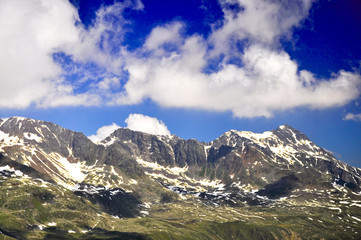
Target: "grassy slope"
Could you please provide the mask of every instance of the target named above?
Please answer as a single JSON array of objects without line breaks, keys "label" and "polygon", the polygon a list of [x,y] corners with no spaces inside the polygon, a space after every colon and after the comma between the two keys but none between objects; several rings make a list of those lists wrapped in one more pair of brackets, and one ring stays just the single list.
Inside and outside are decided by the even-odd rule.
[{"label": "grassy slope", "polygon": [[[0,232],[0,239],[156,239],[272,239],[361,239],[361,224],[354,216],[361,219],[361,208],[357,206],[343,206],[338,210],[320,206],[296,205],[287,207],[280,205],[272,207],[246,207],[208,206],[201,202],[194,199],[172,203],[161,203],[153,205],[149,210],[149,216],[141,218],[127,218],[119,219],[103,212],[99,206],[88,201],[59,186],[23,178],[5,178],[0,180]],[[42,226],[42,231],[36,226]]]}]

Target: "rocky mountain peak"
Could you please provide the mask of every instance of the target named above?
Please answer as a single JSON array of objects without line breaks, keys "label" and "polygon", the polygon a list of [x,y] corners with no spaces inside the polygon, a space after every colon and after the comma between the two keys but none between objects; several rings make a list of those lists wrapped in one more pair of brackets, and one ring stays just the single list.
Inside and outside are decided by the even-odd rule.
[{"label": "rocky mountain peak", "polygon": [[296,143],[302,141],[309,141],[309,140],[305,134],[304,134],[300,131],[286,124],[280,126],[276,129],[271,132],[274,134],[283,141],[290,143]]},{"label": "rocky mountain peak", "polygon": [[[216,181],[232,184],[237,180],[246,183],[258,188],[277,179],[278,170],[298,172],[311,168],[315,171],[331,173],[333,179],[339,178],[358,186],[357,180],[358,171],[337,160],[331,153],[316,145],[301,132],[288,125],[282,125],[275,130],[256,133],[245,131],[230,130],[208,144],[193,139],[185,140],[175,136],[163,136],[153,135],[124,128],[119,128],[98,144],[95,144],[82,134],[61,127],[53,123],[17,117],[0,120],[0,149],[6,156],[51,176],[58,181],[69,184],[69,182],[78,183],[93,176],[95,168],[107,169],[115,166],[123,168],[113,174],[117,178],[137,178],[144,174],[162,179],[163,184],[170,184],[170,177],[182,182],[187,185],[194,185],[193,181]],[[102,181],[106,184],[114,185],[110,179],[111,175],[105,174]],[[178,168],[184,170],[174,170]]]},{"label": "rocky mountain peak", "polygon": [[0,151],[6,156],[20,163],[33,168],[43,174],[48,175],[58,182],[64,185],[72,184],[75,181],[83,180],[85,176],[82,172],[80,165],[93,164],[97,155],[100,154],[99,146],[92,143],[84,134],[72,131],[50,122],[43,121],[20,117],[10,117],[12,118],[2,119],[0,123]]},{"label": "rocky mountain peak", "polygon": [[[211,142],[206,143],[191,139],[187,140],[174,136],[165,136],[153,135],[124,128],[118,129],[96,145],[81,133],[69,130],[52,123],[18,117],[5,119],[0,119],[0,179],[7,181],[13,181],[9,178],[18,178],[22,183],[26,181],[41,188],[50,186],[54,192],[46,194],[47,198],[56,192],[63,192],[67,188],[67,199],[81,199],[82,204],[99,204],[101,211],[116,217],[144,216],[151,213],[147,209],[156,209],[163,204],[194,204],[198,207],[207,208],[211,206],[214,211],[220,205],[225,208],[257,206],[294,206],[324,202],[333,208],[340,207],[335,204],[334,194],[340,195],[344,202],[350,202],[360,195],[361,185],[361,171],[337,160],[331,153],[316,145],[301,132],[287,125],[283,125],[274,130],[257,133],[246,131],[230,130]],[[163,214],[170,205],[160,210]],[[60,199],[60,195],[49,200]],[[105,216],[98,214],[95,219]],[[96,219],[92,226],[98,223]]]}]

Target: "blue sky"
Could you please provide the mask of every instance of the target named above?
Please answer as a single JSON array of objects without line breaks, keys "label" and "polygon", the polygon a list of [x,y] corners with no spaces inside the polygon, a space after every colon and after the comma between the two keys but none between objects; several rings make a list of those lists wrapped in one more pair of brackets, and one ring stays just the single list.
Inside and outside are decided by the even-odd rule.
[{"label": "blue sky", "polygon": [[193,138],[203,141],[210,141],[231,129],[259,132],[274,129],[286,123],[302,131],[317,144],[333,152],[340,159],[354,166],[361,167],[361,79],[360,74],[361,52],[361,3],[356,0],[303,0],[293,1],[247,0],[175,0],[171,1],[151,0],[116,1],[100,0],[87,1],[83,0],[5,0],[0,2],[0,89],[0,117],[21,116],[50,121],[87,135],[104,134],[119,126],[164,134],[172,133],[186,139]]}]

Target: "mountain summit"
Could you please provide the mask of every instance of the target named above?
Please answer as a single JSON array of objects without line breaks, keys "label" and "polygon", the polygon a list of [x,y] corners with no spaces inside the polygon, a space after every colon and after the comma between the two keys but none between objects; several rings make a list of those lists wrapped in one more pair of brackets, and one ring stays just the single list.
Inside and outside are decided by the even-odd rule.
[{"label": "mountain summit", "polygon": [[[181,139],[175,135],[169,136],[152,135],[123,128],[118,129],[102,141],[96,144],[80,133],[63,128],[53,123],[18,117],[0,119],[0,174],[3,193],[1,199],[0,231],[9,237],[24,238],[35,235],[48,237],[73,233],[72,238],[103,236],[116,229],[110,236],[134,239],[157,238],[163,234],[161,228],[171,232],[178,223],[181,230],[172,233],[170,238],[177,238],[185,234],[211,236],[214,232],[224,239],[229,239],[225,233],[235,225],[242,229],[232,233],[240,238],[251,231],[251,219],[257,216],[260,226],[254,227],[267,236],[290,239],[294,236],[305,238],[339,236],[347,229],[350,239],[360,237],[361,207],[361,170],[350,166],[336,159],[330,152],[315,144],[301,132],[285,124],[274,130],[261,133],[231,130],[209,143]],[[136,221],[133,226],[130,220],[119,220],[124,217],[128,219],[146,219],[156,226],[157,231]],[[335,217],[333,223],[337,228],[329,229],[320,213]],[[290,224],[284,227],[285,216],[294,216],[298,225]],[[203,209],[203,213],[194,220],[194,216],[178,215],[181,208],[184,215]],[[313,228],[314,218],[318,220],[326,232]],[[2,221],[2,217],[9,218],[16,228]],[[214,224],[220,228],[216,231],[207,229]],[[121,224],[129,224],[130,229],[122,228]],[[18,212],[25,207],[30,208],[23,213]],[[170,219],[169,213],[178,214]],[[283,209],[274,211],[274,206]]]}]

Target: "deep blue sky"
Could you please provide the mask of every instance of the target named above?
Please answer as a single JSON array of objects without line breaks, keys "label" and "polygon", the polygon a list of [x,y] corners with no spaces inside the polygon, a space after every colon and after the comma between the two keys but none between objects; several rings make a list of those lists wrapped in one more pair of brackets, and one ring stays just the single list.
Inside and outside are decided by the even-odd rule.
[{"label": "deep blue sky", "polygon": [[[126,127],[124,120],[133,112],[153,117],[163,121],[171,133],[186,139],[193,138],[202,141],[210,141],[231,129],[261,132],[274,129],[283,124],[288,124],[302,131],[315,143],[333,152],[336,157],[354,166],[361,167],[361,114],[361,103],[360,93],[350,100],[327,107],[315,107],[307,102],[285,108],[272,108],[271,116],[236,114],[232,108],[215,110],[208,107],[169,106],[168,103],[155,100],[157,95],[151,92],[136,103],[110,105],[102,103],[83,106],[87,104],[39,106],[37,99],[21,107],[0,107],[0,117],[21,116],[50,121],[70,129],[82,132],[88,136],[95,133],[98,128],[113,123]],[[297,71],[306,70],[310,72],[319,80],[330,81],[341,69],[359,75],[361,56],[361,2],[357,0],[321,0],[313,3],[307,14],[285,32],[279,35],[274,42],[260,43],[265,48],[275,52],[284,51],[297,65]],[[142,0],[143,9],[137,9],[128,1],[88,0],[70,0],[72,6],[79,15],[81,21],[75,24],[88,32],[97,25],[96,12],[107,7],[112,7],[114,3],[129,4],[118,16],[107,15],[105,20],[114,24],[121,22],[123,33],[119,35],[113,28],[101,35],[102,40],[97,42],[99,48],[106,48],[113,61],[120,56],[119,52],[122,47],[132,54],[141,55],[140,59],[147,59],[147,55],[154,53],[139,51],[154,28],[177,22],[184,24],[180,34],[182,41],[192,36],[201,36],[209,49],[215,48],[210,41],[213,32],[225,26],[223,10],[242,15],[243,7],[236,4],[226,4],[221,6],[216,0],[174,0],[170,1],[154,0]],[[80,61],[75,56],[74,50],[66,50],[52,50],[54,62],[65,71],[61,74],[73,87],[73,94],[84,93],[90,89],[105,76],[120,78],[121,88],[107,89],[113,93],[123,91],[129,77],[126,67],[121,71],[110,71],[93,60]],[[232,55],[225,61],[230,53],[224,52],[214,58],[208,57],[208,72],[217,72],[223,59],[225,64],[234,63],[241,68],[246,64],[239,55]],[[237,50],[242,55],[249,46],[258,43],[258,39],[247,36],[237,42]],[[182,46],[165,45],[165,57],[169,52],[180,53]],[[87,77],[93,81],[93,85],[78,80]],[[349,112],[356,116],[350,120],[343,120]],[[3,75],[0,79],[6,80],[7,76]],[[327,97],[332,100],[333,94]],[[360,84],[354,85],[359,88]]]}]

